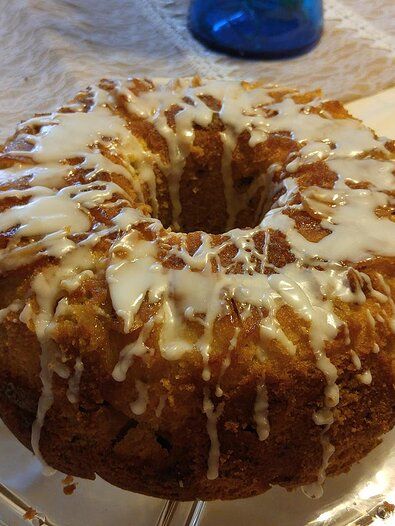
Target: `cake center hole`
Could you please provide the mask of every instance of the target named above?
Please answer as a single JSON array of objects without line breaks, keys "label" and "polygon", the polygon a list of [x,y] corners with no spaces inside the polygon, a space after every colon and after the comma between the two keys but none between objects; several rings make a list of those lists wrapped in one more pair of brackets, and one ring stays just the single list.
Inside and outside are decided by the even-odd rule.
[{"label": "cake center hole", "polygon": [[253,228],[260,222],[270,207],[270,191],[271,183],[270,178],[267,174],[260,172],[237,178],[233,176],[230,180],[226,181],[222,173],[216,173],[209,170],[197,169],[192,173],[184,174],[181,180],[179,190],[179,204],[180,214],[176,218],[174,211],[177,205],[165,192],[159,196],[158,216],[166,228],[170,226],[173,230],[188,233],[196,231],[202,231],[213,234],[220,234],[234,228]]}]

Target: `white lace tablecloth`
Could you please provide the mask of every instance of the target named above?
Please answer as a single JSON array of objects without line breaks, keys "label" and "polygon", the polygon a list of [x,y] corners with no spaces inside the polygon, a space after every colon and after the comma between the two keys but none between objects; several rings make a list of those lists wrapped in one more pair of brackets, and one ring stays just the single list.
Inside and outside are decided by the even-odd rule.
[{"label": "white lace tablecloth", "polygon": [[327,96],[347,100],[369,95],[395,84],[395,0],[325,0],[325,30],[322,40],[311,53],[291,60],[275,61],[256,61],[232,58],[208,51],[191,37],[186,28],[187,0],[0,0],[0,140],[13,131],[16,122],[35,113],[49,110],[74,94],[77,90],[102,77],[124,77],[129,75],[162,76],[170,77],[198,74],[211,77],[256,78],[301,88],[322,87]]}]

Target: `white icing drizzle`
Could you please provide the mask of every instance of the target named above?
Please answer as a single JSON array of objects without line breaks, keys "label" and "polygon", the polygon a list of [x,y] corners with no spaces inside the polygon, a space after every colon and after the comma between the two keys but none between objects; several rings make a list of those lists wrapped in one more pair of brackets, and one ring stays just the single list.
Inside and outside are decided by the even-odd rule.
[{"label": "white icing drizzle", "polygon": [[315,499],[322,497],[323,493],[323,488],[322,486],[326,478],[326,471],[331,457],[335,451],[335,447],[330,443],[327,433],[331,424],[328,424],[324,429],[321,435],[320,439],[323,451],[323,457],[321,466],[319,470],[317,480],[315,483],[301,487],[304,494],[310,498]]},{"label": "white icing drizzle", "polygon": [[[365,291],[381,305],[390,305],[393,315],[387,319],[367,311],[368,324],[374,330],[377,321],[386,322],[395,333],[395,305],[386,280],[378,274],[381,291],[375,290],[368,275],[352,269],[355,289],[350,286],[349,273],[354,263],[377,256],[395,256],[395,224],[386,217],[380,217],[375,211],[393,206],[394,166],[390,160],[359,157],[373,151],[390,158],[383,142],[355,119],[332,119],[313,112],[322,102],[296,103],[291,92],[278,102],[269,94],[277,88],[251,87],[236,82],[208,81],[197,83],[185,78],[171,83],[157,81],[135,96],[127,82],[118,82],[112,92],[93,88],[93,105],[87,112],[55,113],[25,122],[38,133],[20,133],[28,148],[6,149],[4,155],[16,159],[13,167],[0,169],[0,183],[23,180],[23,187],[0,192],[0,199],[15,199],[15,204],[0,213],[0,232],[12,232],[11,242],[0,253],[0,270],[5,272],[46,256],[58,258],[58,265],[45,268],[33,277],[32,288],[39,308],[37,314],[29,304],[0,310],[0,324],[13,309],[22,310],[20,320],[33,325],[42,346],[41,365],[42,392],[32,433],[32,446],[39,459],[40,432],[53,401],[53,372],[69,380],[68,398],[76,404],[83,364],[77,357],[72,376],[62,362],[51,336],[59,317],[68,313],[67,295],[76,290],[85,279],[93,278],[99,266],[104,270],[113,306],[126,334],[140,327],[139,312],[144,301],[158,306],[156,313],[143,325],[136,340],[123,348],[112,374],[115,381],[124,381],[134,358],[151,351],[146,343],[154,326],[159,326],[159,349],[164,358],[177,361],[185,352],[199,351],[202,357],[204,381],[211,380],[210,355],[216,321],[227,313],[231,302],[238,304],[241,324],[245,323],[254,307],[268,313],[259,323],[263,349],[268,340],[274,340],[292,357],[298,350],[281,325],[277,315],[282,306],[289,306],[309,327],[310,344],[317,366],[326,379],[324,406],[313,414],[314,423],[324,427],[320,433],[323,455],[317,483],[322,485],[333,448],[327,435],[339,397],[337,371],[326,354],[326,347],[344,326],[349,346],[348,326],[334,314],[334,300],[362,304],[367,300]],[[201,243],[193,255],[188,251],[185,234],[165,230],[159,220],[145,215],[136,205],[149,205],[155,217],[158,213],[155,168],[165,177],[170,195],[173,231],[182,227],[183,214],[179,184],[195,137],[194,124],[207,129],[216,113],[222,121],[222,175],[227,211],[227,230],[219,245],[214,245],[212,235],[201,233]],[[270,133],[290,133],[300,148],[286,162],[285,171],[275,184],[272,177],[281,173],[281,164],[273,163],[264,174],[259,174],[242,196],[233,188],[232,156],[239,134],[246,131],[250,134],[249,143],[252,148],[264,142]],[[126,102],[126,112],[150,123],[167,144],[169,161],[150,151],[142,139],[134,136],[122,115],[113,112],[121,96]],[[208,478],[218,477],[219,451],[217,421],[224,407],[220,403],[215,410],[206,386],[203,403],[210,443]],[[320,160],[337,176],[333,188],[299,187],[298,170]],[[261,189],[256,221],[270,196],[281,195],[255,228],[236,229],[237,215]],[[309,211],[329,233],[317,242],[309,241],[300,233],[292,216],[282,213],[286,211]],[[267,261],[271,231],[281,232],[295,259],[278,269]],[[264,441],[269,431],[267,393],[263,377],[258,385],[254,413],[259,438]],[[148,385],[136,379],[137,398],[130,406],[135,414],[144,414],[148,401]],[[95,263],[89,252],[104,239],[110,242],[108,263]],[[184,264],[182,269],[167,268],[160,253],[176,257]],[[236,248],[237,254],[225,268],[221,263],[220,253],[230,247]],[[187,324],[195,322],[203,326],[202,335],[193,342]],[[205,103],[202,96],[210,96],[221,103],[217,112]],[[215,394],[223,395],[219,382],[230,362],[224,358]],[[69,182],[76,165],[84,173],[79,183]],[[96,207],[108,213],[107,222],[99,222],[94,214]],[[174,127],[170,126],[165,112],[175,105]],[[263,251],[255,245],[255,235],[265,233]],[[362,383],[371,383],[370,371],[357,375]],[[131,196],[118,183],[121,178],[133,189]],[[362,366],[354,350],[350,353],[357,370]],[[234,349],[241,329],[237,329],[228,349]],[[160,401],[156,412],[158,417],[163,409]],[[240,273],[233,273],[237,264],[242,267]],[[375,342],[373,352],[380,351]]]},{"label": "white icing drizzle", "polygon": [[20,313],[19,318],[20,321],[28,326],[29,326],[33,317],[33,310],[31,304],[32,303],[27,302]]},{"label": "white icing drizzle", "polygon": [[94,145],[104,137],[116,137],[121,141],[127,141],[128,134],[122,119],[116,116],[108,109],[102,106],[97,106],[94,112],[83,113],[79,112],[71,113],[57,113],[50,116],[36,118],[29,120],[24,124],[38,124],[42,127],[39,135],[25,135],[25,138],[34,144],[34,148],[30,152],[18,151],[18,154],[32,155],[33,159],[38,162],[52,162],[84,155],[88,146]]},{"label": "white icing drizzle", "polygon": [[270,426],[268,418],[268,411],[269,405],[268,398],[268,394],[264,378],[257,387],[257,393],[255,402],[254,407],[254,419],[256,423],[256,427],[258,436],[260,441],[266,440],[268,438],[270,431]]},{"label": "white icing drizzle", "polygon": [[366,312],[368,322],[373,331],[375,330],[376,322],[375,318],[373,316],[371,313],[370,309],[367,309]]},{"label": "white icing drizzle", "polygon": [[385,321],[384,317],[377,313],[375,317],[376,321],[380,322],[384,324],[385,322]]},{"label": "white icing drizzle", "polygon": [[350,353],[352,361],[357,370],[361,369],[361,361],[358,355],[354,350],[350,350]]},{"label": "white icing drizzle", "polygon": [[23,302],[20,300],[15,300],[7,307],[0,309],[0,323],[1,323],[7,318],[8,314],[12,313],[16,313],[20,311],[21,310],[23,306]]},{"label": "white icing drizzle", "polygon": [[350,345],[351,343],[350,333],[349,328],[346,322],[344,325],[345,341],[345,345]]},{"label": "white icing drizzle", "polygon": [[77,357],[75,363],[74,368],[74,372],[72,376],[70,376],[68,384],[67,397],[70,402],[74,404],[78,403],[79,399],[79,388],[83,371],[84,371],[84,366],[82,361],[80,357]]},{"label": "white icing drizzle", "polygon": [[79,209],[77,205],[70,200],[66,200],[56,196],[49,195],[41,197],[33,198],[27,205],[16,206],[0,214],[0,231],[6,231],[15,226],[20,225],[18,229],[18,236],[23,237],[41,235],[49,233],[48,229],[56,231],[58,230],[67,229],[72,233],[80,232],[89,229],[90,225],[88,218]]},{"label": "white icing drizzle", "polygon": [[130,408],[132,412],[136,415],[143,415],[146,410],[149,401],[148,390],[148,385],[140,380],[136,380],[135,386],[138,394],[138,396],[136,400],[130,404]]},{"label": "white icing drizzle", "polygon": [[372,375],[370,371],[371,370],[367,370],[362,373],[357,375],[357,377],[361,383],[365,384],[366,385],[370,385],[372,382]]},{"label": "white icing drizzle", "polygon": [[223,391],[220,385],[222,379],[231,362],[230,352],[236,348],[237,344],[238,337],[240,333],[240,327],[236,327],[232,338],[229,343],[228,352],[223,361],[221,365],[220,371],[215,391],[216,396],[219,398],[223,396]]},{"label": "white icing drizzle", "polygon": [[40,452],[40,443],[41,431],[44,424],[45,417],[53,402],[52,382],[53,370],[50,368],[52,355],[55,351],[53,342],[41,340],[41,345],[42,351],[40,359],[41,370],[40,377],[42,384],[42,391],[38,403],[36,418],[32,425],[31,436],[31,444],[34,453],[41,463],[43,467],[42,469],[44,474],[49,476],[55,473],[55,472],[45,461]]},{"label": "white icing drizzle", "polygon": [[210,441],[210,446],[208,460],[208,464],[207,477],[209,480],[213,480],[217,478],[219,474],[220,445],[218,437],[217,422],[223,411],[224,405],[222,401],[215,409],[213,403],[210,398],[208,388],[204,387],[203,410],[207,417],[207,431]]},{"label": "white icing drizzle", "polygon": [[389,286],[385,281],[383,277],[380,273],[376,273],[376,275],[385,294],[386,299],[389,303],[391,307],[392,312],[392,316],[388,318],[388,323],[391,331],[395,334],[395,303],[393,299],[391,294],[391,290]]},{"label": "white icing drizzle", "polygon": [[62,288],[68,291],[68,292],[72,292],[78,289],[81,285],[84,280],[94,277],[94,273],[90,270],[87,270],[83,271],[79,274],[70,278],[62,280],[61,283]]},{"label": "white icing drizzle", "polygon": [[39,399],[36,419],[33,423],[31,441],[33,450],[35,454],[43,464],[45,473],[50,474],[54,472],[47,465],[40,452],[39,446],[41,431],[47,413],[53,403],[53,396],[52,385],[54,372],[66,379],[69,373],[59,360],[59,353],[56,345],[50,335],[51,324],[55,313],[56,304],[61,293],[61,282],[65,279],[69,279],[78,274],[79,270],[83,270],[92,265],[91,255],[87,249],[81,249],[66,256],[58,266],[52,266],[39,273],[33,278],[32,287],[40,310],[38,314],[31,313],[37,336],[42,348],[40,360],[41,370],[40,376],[42,383],[42,392]]},{"label": "white icing drizzle", "polygon": [[155,410],[155,414],[157,418],[161,418],[160,417],[166,404],[167,399],[167,395],[161,395],[157,406]]},{"label": "white icing drizzle", "polygon": [[112,373],[112,376],[116,381],[121,382],[125,380],[129,368],[132,363],[134,356],[142,356],[149,351],[145,344],[145,339],[150,333],[154,324],[154,318],[151,318],[148,322],[144,324],[136,341],[124,347],[120,353],[119,360]]}]

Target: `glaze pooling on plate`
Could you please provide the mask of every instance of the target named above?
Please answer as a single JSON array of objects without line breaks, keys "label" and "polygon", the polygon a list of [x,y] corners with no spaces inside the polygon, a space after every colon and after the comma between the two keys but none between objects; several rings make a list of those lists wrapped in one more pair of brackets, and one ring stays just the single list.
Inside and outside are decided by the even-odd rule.
[{"label": "glaze pooling on plate", "polygon": [[[260,332],[263,343],[256,356],[262,363],[266,360],[265,342],[275,339],[291,358],[297,354],[297,348],[281,327],[276,314],[285,305],[308,323],[310,347],[326,382],[322,407],[312,417],[321,430],[322,464],[317,475],[317,486],[305,490],[318,497],[334,447],[327,436],[341,395],[337,382],[339,373],[326,354],[325,345],[348,327],[333,309],[336,301],[362,305],[368,296],[390,307],[391,314],[380,320],[395,331],[395,309],[390,288],[380,274],[380,290],[375,289],[368,275],[354,268],[359,261],[395,256],[395,225],[387,211],[393,210],[394,166],[386,142],[353,118],[332,119],[319,98],[299,103],[297,93],[247,83],[183,79],[175,81],[137,81],[138,90],[131,89],[133,82],[104,82],[90,91],[89,104],[76,102],[53,114],[33,118],[22,124],[14,142],[7,144],[2,157],[22,162],[0,171],[0,181],[24,181],[23,188],[4,190],[0,199],[16,199],[18,203],[0,212],[0,231],[13,233],[0,254],[0,269],[5,272],[49,256],[58,259],[56,264],[45,267],[31,279],[35,305],[15,302],[0,311],[1,320],[11,312],[21,312],[20,319],[35,330],[42,347],[41,366],[42,392],[32,433],[33,452],[44,462],[38,445],[45,416],[53,402],[52,385],[54,373],[69,380],[68,400],[77,404],[84,365],[79,358],[72,369],[62,363],[50,334],[68,310],[67,292],[76,290],[84,280],[104,271],[113,307],[128,334],[144,302],[157,306],[136,340],[123,348],[112,374],[114,381],[123,382],[134,359],[152,351],[148,342],[151,332],[158,329],[161,356],[169,360],[179,360],[186,352],[200,352],[203,360],[202,379],[210,381],[210,355],[215,322],[226,314],[230,302],[236,302],[245,320],[253,307],[261,311]],[[183,209],[179,183],[195,138],[195,127],[206,128],[216,119],[221,121],[222,175],[227,214],[226,231],[220,235],[200,232],[198,245],[191,254],[188,234],[182,232]],[[286,135],[299,145],[284,165],[272,164],[265,173],[259,174],[244,194],[236,187],[232,172],[232,157],[238,138],[242,133],[249,133],[249,146],[255,148],[273,134]],[[201,407],[207,418],[207,430],[210,440],[207,477],[214,480],[220,471],[220,444],[216,426],[223,409],[222,392],[219,381],[214,397],[206,387]],[[270,432],[270,401],[263,376],[257,386],[254,416],[259,440],[266,440]],[[167,145],[167,157],[156,153],[134,134],[126,115],[130,114],[150,123]],[[300,186],[295,173],[316,162],[324,163],[333,177],[333,184]],[[170,200],[171,228],[165,228],[158,217],[157,169],[165,176]],[[306,212],[318,222],[324,233],[319,240],[310,241],[299,230],[294,212]],[[280,232],[291,257],[279,267],[269,262],[268,249],[272,234]],[[257,194],[256,227],[237,229],[237,217]],[[136,386],[138,396],[131,406],[132,413],[143,415],[149,399],[149,387],[140,381]],[[361,383],[371,384],[371,371],[362,369],[356,349],[351,355]],[[107,261],[96,261],[91,251],[105,240],[109,247]],[[201,335],[192,341],[187,329],[189,321],[202,325]],[[74,183],[70,175],[77,165],[85,181]],[[369,313],[369,323],[374,331],[377,318]],[[104,211],[105,221],[92,212],[98,208]],[[235,348],[238,336],[237,328],[229,347]],[[221,255],[233,249],[231,261]],[[173,122],[169,122],[169,110],[174,109]],[[222,364],[224,374],[230,362]]]}]

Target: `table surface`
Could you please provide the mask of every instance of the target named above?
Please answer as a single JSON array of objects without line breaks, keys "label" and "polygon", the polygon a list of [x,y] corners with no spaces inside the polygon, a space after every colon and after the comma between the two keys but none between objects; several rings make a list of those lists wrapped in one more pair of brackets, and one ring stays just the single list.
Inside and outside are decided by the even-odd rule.
[{"label": "table surface", "polygon": [[94,0],[3,0],[3,7],[0,11],[0,39],[2,46],[0,57],[0,140],[12,133],[17,122],[35,112],[44,112],[54,108],[81,88],[102,77],[125,77],[133,75],[174,77],[198,74],[208,77],[231,78],[262,78],[267,81],[303,88],[322,87],[326,95],[346,101],[373,94],[395,84],[395,0],[384,0],[373,2],[366,0],[324,0],[325,12],[325,28],[322,40],[313,51],[295,59],[276,61],[257,61],[232,58],[209,51],[193,39],[186,28],[187,0],[107,0],[101,3]]}]

